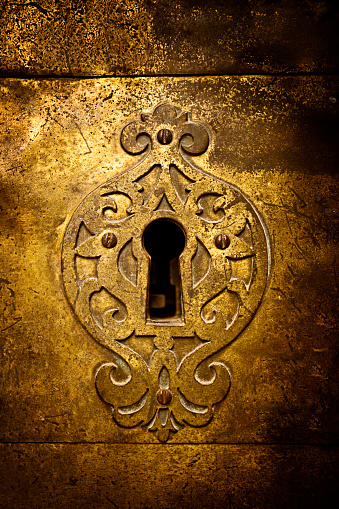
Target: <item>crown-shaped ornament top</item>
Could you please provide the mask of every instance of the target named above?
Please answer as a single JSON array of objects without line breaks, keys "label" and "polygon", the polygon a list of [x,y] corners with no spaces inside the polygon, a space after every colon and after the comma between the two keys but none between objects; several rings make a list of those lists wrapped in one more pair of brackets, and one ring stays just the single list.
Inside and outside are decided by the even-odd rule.
[{"label": "crown-shaped ornament top", "polygon": [[152,114],[141,114],[141,121],[135,121],[127,125],[123,130],[121,136],[121,143],[123,148],[130,154],[139,154],[143,152],[148,148],[152,148],[156,152],[163,153],[164,145],[170,145],[170,151],[179,149],[190,155],[199,155],[205,152],[209,144],[209,131],[202,123],[191,121],[189,113],[182,113],[176,108],[168,104],[164,104],[157,107]]}]

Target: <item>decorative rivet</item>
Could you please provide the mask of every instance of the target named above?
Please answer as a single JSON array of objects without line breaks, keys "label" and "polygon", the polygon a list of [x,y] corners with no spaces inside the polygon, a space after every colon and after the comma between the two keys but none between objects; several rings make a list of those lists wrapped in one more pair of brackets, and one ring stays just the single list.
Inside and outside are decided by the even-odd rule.
[{"label": "decorative rivet", "polygon": [[224,233],[221,233],[215,237],[215,244],[218,249],[226,249],[230,244],[230,240],[229,236]]},{"label": "decorative rivet", "polygon": [[168,129],[162,129],[158,132],[157,136],[158,142],[165,145],[171,143],[172,139],[172,132]]},{"label": "decorative rivet", "polygon": [[171,402],[172,398],[172,394],[170,390],[169,389],[165,389],[161,388],[163,389],[159,389],[157,393],[157,400],[159,404],[163,405],[167,405]]},{"label": "decorative rivet", "polygon": [[116,246],[117,242],[117,238],[115,234],[111,232],[106,232],[102,237],[102,245],[106,248],[112,248]]}]

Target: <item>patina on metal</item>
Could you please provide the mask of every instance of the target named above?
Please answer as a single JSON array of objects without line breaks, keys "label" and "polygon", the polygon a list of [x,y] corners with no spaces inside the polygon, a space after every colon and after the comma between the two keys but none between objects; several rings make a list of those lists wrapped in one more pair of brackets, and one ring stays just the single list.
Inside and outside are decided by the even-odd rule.
[{"label": "patina on metal", "polygon": [[[234,186],[214,177],[195,165],[191,157],[205,153],[211,139],[210,130],[202,123],[191,119],[189,114],[167,103],[154,108],[153,114],[141,114],[141,120],[132,122],[122,129],[121,144],[125,151],[139,159],[131,169],[111,178],[84,198],[74,213],[65,232],[62,256],[63,279],[67,297],[80,321],[97,341],[117,354],[118,362],[101,364],[94,379],[101,399],[112,406],[114,420],[123,427],[143,426],[145,430],[153,431],[161,442],[165,442],[186,425],[200,427],[208,424],[213,416],[214,405],[225,398],[230,388],[231,376],[226,364],[212,356],[234,341],[254,316],[264,293],[270,264],[270,249],[266,226],[251,202]],[[182,359],[177,354],[178,344],[186,338],[194,339],[194,345]],[[148,340],[154,344],[150,360],[143,355],[143,343]],[[133,348],[128,342],[133,337]]]}]

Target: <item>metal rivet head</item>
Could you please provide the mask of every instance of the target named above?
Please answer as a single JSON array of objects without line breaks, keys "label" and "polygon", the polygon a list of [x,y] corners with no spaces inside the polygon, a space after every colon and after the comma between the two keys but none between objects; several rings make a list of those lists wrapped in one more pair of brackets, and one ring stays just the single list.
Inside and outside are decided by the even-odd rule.
[{"label": "metal rivet head", "polygon": [[171,402],[172,398],[172,394],[170,390],[168,389],[159,389],[157,393],[157,401],[162,405],[167,405]]},{"label": "metal rivet head", "polygon": [[106,248],[112,248],[116,246],[117,242],[117,238],[115,234],[111,232],[106,232],[102,237],[102,245]]},{"label": "metal rivet head", "polygon": [[167,144],[171,143],[172,139],[172,133],[170,130],[166,129],[162,129],[158,132],[157,137],[159,143],[163,144]]},{"label": "metal rivet head", "polygon": [[221,233],[215,237],[215,244],[218,249],[226,249],[230,244],[230,238],[225,233]]}]

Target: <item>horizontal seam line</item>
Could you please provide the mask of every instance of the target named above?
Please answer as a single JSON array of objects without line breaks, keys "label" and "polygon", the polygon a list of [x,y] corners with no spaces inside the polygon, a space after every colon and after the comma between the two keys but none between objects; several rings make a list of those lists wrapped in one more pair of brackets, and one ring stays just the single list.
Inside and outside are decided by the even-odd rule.
[{"label": "horizontal seam line", "polygon": [[[334,447],[338,447],[339,443],[270,443],[248,442],[239,442],[217,443],[213,442],[209,443],[203,442],[185,442],[179,443],[166,443],[165,445],[176,446],[188,445],[205,446],[229,446],[233,445],[240,446],[259,446],[267,447],[271,446],[278,447],[323,447],[327,448]],[[58,442],[56,441],[52,442],[22,441],[7,442],[1,441],[0,445],[106,445],[110,446],[116,445],[127,446],[131,445],[150,446],[155,446],[164,445],[163,443],[132,442],[99,442],[101,441],[93,442],[68,442],[62,441]]]},{"label": "horizontal seam line", "polygon": [[67,74],[59,75],[55,74],[37,75],[13,74],[0,74],[0,79],[14,79],[37,80],[50,80],[54,79],[75,80],[113,79],[120,79],[155,78],[191,78],[214,77],[277,77],[311,77],[315,76],[324,77],[338,77],[339,71],[334,71],[332,72],[319,72],[279,73],[267,73],[263,74],[259,73],[219,73],[175,74],[137,74],[115,75],[71,75]]}]

